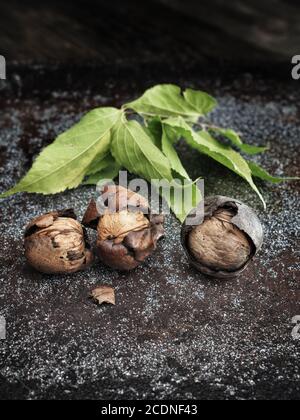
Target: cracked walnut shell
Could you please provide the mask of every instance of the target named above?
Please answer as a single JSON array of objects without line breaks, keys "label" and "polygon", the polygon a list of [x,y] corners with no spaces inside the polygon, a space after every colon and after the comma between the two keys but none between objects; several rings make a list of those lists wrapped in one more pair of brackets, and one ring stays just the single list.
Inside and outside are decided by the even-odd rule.
[{"label": "cracked walnut shell", "polygon": [[[204,215],[197,225],[191,226],[185,223],[182,229],[182,243],[192,265],[204,274],[218,278],[226,278],[235,277],[242,273],[256,254],[261,248],[263,241],[263,228],[256,214],[250,207],[239,201],[228,197],[217,196],[205,199],[205,210]],[[191,214],[195,214],[195,209]]]},{"label": "cracked walnut shell", "polygon": [[156,248],[158,242],[164,235],[164,216],[160,214],[156,216],[152,214],[147,200],[138,194],[119,186],[106,186],[103,193],[111,199],[107,201],[107,206],[103,214],[99,214],[95,201],[91,201],[83,220],[85,226],[97,229],[97,249],[101,261],[112,268],[124,271],[128,271],[134,269],[148,258]]},{"label": "cracked walnut shell", "polygon": [[74,273],[88,267],[93,262],[93,255],[89,247],[83,226],[77,221],[73,210],[66,210],[64,211],[52,212],[33,219],[26,228],[25,233],[25,256],[29,264],[42,273],[53,274]]}]

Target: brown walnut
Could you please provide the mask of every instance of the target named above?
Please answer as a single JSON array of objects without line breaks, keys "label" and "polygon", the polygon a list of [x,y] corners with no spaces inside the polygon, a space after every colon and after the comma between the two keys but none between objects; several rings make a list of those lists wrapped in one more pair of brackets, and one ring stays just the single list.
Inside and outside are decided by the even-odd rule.
[{"label": "brown walnut", "polygon": [[218,278],[223,278],[236,277],[244,270],[261,247],[263,242],[263,228],[258,218],[252,209],[244,204],[234,199],[220,196],[208,198],[205,202],[205,211],[203,216],[197,225],[189,226],[185,223],[182,229],[182,243],[193,266],[204,274]]},{"label": "brown walnut", "polygon": [[85,226],[97,229],[97,249],[100,258],[104,263],[112,268],[124,271],[128,271],[134,269],[148,258],[156,248],[158,242],[164,235],[164,219],[163,215],[154,215],[152,214],[147,200],[138,194],[119,186],[106,186],[103,192],[110,198],[107,203],[107,207],[103,214],[99,214],[95,201],[92,200],[87,210],[83,220]]},{"label": "brown walnut", "polygon": [[25,231],[25,255],[29,264],[42,273],[53,274],[73,273],[87,268],[93,262],[93,255],[88,244],[84,229],[77,220],[73,210],[66,210],[64,211],[52,212],[36,218],[30,222]]}]

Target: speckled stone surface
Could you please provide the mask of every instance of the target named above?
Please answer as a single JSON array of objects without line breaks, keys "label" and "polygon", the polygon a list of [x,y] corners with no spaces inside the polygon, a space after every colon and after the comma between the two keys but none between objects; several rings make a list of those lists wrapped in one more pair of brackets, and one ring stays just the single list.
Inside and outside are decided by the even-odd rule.
[{"label": "speckled stone surface", "polygon": [[[236,197],[253,206],[259,214],[265,229],[265,244],[259,255],[238,280],[217,282],[207,279],[190,267],[180,245],[180,225],[173,216],[167,216],[166,237],[155,254],[141,267],[129,274],[116,273],[97,262],[89,271],[66,277],[41,275],[27,266],[23,254],[22,236],[26,223],[33,217],[50,210],[73,206],[79,217],[83,216],[87,203],[94,193],[94,188],[84,187],[51,197],[23,194],[0,201],[0,314],[7,320],[7,339],[0,341],[0,399],[51,399],[55,398],[76,399],[190,399],[298,399],[300,395],[300,341],[292,338],[292,317],[300,315],[299,262],[299,183],[290,183],[274,186],[258,183],[267,201],[268,209],[265,213],[258,200],[245,183],[233,174],[181,144],[180,151],[192,176],[205,176],[206,194],[222,194]],[[238,129],[249,143],[261,144],[270,143],[271,151],[255,159],[277,175],[300,176],[299,142],[300,138],[299,84],[265,80],[249,75],[240,75],[229,80],[203,78],[197,70],[184,77],[173,73],[162,78],[159,72],[143,72],[144,80],[137,79],[131,72],[118,77],[93,69],[87,71],[50,69],[16,66],[12,71],[10,79],[0,86],[0,193],[12,186],[29,168],[36,154],[58,134],[69,127],[91,108],[102,104],[116,105],[135,97],[147,87],[158,82],[170,81],[207,90],[218,98],[220,106],[212,116],[213,122]],[[112,284],[116,291],[116,306],[97,307],[87,297],[95,285]]]}]

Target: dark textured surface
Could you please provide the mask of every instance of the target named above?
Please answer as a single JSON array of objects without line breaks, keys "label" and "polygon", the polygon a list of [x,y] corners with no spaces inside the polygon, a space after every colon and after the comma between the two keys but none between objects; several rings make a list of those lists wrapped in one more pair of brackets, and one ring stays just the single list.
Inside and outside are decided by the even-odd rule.
[{"label": "dark textured surface", "polygon": [[[31,218],[44,212],[64,207],[74,207],[81,218],[94,190],[85,187],[53,197],[22,194],[0,202],[1,269],[0,274],[0,314],[7,318],[7,339],[0,342],[0,398],[67,398],[133,399],[140,398],[262,399],[298,399],[300,390],[300,342],[292,339],[292,318],[300,313],[299,294],[299,183],[291,183],[278,186],[260,185],[267,201],[268,211],[264,212],[255,196],[243,181],[220,166],[181,145],[181,153],[193,177],[205,175],[207,193],[233,196],[255,207],[264,225],[266,237],[263,250],[238,280],[218,282],[207,279],[190,267],[180,245],[180,226],[173,216],[168,216],[166,225],[167,237],[153,257],[146,264],[129,274],[120,274],[97,264],[88,271],[67,277],[52,277],[39,274],[26,265],[23,254],[22,237],[24,227]],[[199,69],[168,70],[168,74],[155,69],[124,70],[117,78],[115,73],[95,68],[69,70],[16,67],[10,70],[9,80],[1,85],[0,108],[0,192],[4,191],[20,178],[30,166],[35,155],[59,133],[77,121],[82,113],[98,105],[106,104],[115,105],[132,98],[149,86],[162,81],[171,81],[207,90],[219,98],[220,108],[211,116],[214,122],[240,130],[250,143],[270,142],[272,150],[256,159],[276,174],[299,175],[300,102],[299,85],[295,82],[290,84],[249,75],[238,75],[228,79],[203,77]],[[88,298],[89,292],[98,284],[112,284],[116,290],[116,306],[96,307]]]}]

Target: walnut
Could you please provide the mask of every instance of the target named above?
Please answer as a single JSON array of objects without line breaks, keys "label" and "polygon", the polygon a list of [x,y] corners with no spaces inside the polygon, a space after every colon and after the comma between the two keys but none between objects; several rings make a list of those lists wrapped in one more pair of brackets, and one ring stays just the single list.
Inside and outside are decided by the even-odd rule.
[{"label": "walnut", "polygon": [[158,242],[164,235],[164,230],[163,226],[164,218],[162,215],[154,215],[150,212],[148,201],[138,194],[124,188],[116,186],[108,186],[104,188],[104,193],[109,196],[108,205],[103,214],[99,214],[95,201],[91,201],[83,220],[84,225],[92,228],[97,229],[97,248],[100,259],[107,265],[115,269],[126,271],[134,269],[148,258],[156,248]]},{"label": "walnut", "polygon": [[263,242],[263,228],[258,218],[252,209],[244,204],[234,199],[219,196],[208,198],[205,202],[205,215],[197,226],[187,226],[185,223],[182,230],[182,242],[192,264],[200,271],[207,275],[219,278],[235,277],[243,271],[261,247]]},{"label": "walnut", "polygon": [[113,214],[107,214],[102,217],[99,222],[98,227],[98,237],[100,242],[109,239],[113,239],[115,244],[120,244],[130,232],[138,232],[143,230],[149,228],[151,222],[140,212],[136,212],[136,213],[123,210],[121,212]]},{"label": "walnut", "polygon": [[33,219],[26,228],[25,235],[25,255],[29,264],[42,273],[52,274],[73,273],[87,268],[93,260],[93,255],[88,244],[84,229],[77,220],[73,210],[63,210],[65,211],[52,212]]}]

